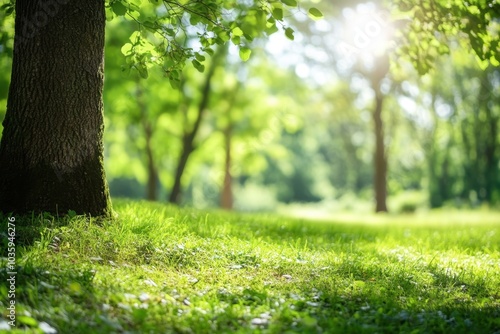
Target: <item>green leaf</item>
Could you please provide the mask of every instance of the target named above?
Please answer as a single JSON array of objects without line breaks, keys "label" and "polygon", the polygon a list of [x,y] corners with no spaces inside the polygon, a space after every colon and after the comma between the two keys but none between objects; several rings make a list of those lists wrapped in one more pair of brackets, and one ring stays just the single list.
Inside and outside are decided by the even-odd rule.
[{"label": "green leaf", "polygon": [[164,30],[167,34],[168,35],[172,37],[174,37],[176,34],[175,30],[170,28],[165,27]]},{"label": "green leaf", "polygon": [[235,36],[243,36],[243,32],[241,28],[237,27],[235,27],[232,31],[232,35]]},{"label": "green leaf", "polygon": [[127,7],[122,4],[121,2],[115,2],[111,4],[112,9],[115,14],[121,16],[125,15],[127,11]]},{"label": "green leaf", "polygon": [[181,85],[181,84],[180,80],[175,78],[169,77],[169,82],[172,88],[175,89],[180,89]]},{"label": "green leaf", "polygon": [[149,75],[148,70],[146,66],[142,64],[138,64],[137,66],[136,64],[136,69],[137,69],[141,78],[146,79],[147,79]]},{"label": "green leaf", "polygon": [[274,8],[272,11],[272,15],[275,19],[280,21],[283,20],[283,9],[279,8]]},{"label": "green leaf", "polygon": [[215,52],[214,51],[214,50],[208,47],[203,49],[205,50],[204,51],[211,56],[213,56]]},{"label": "green leaf", "polygon": [[200,18],[198,15],[191,15],[190,18],[190,24],[194,26],[198,24],[199,23],[201,19]]},{"label": "green leaf", "polygon": [[252,52],[250,48],[246,47],[241,47],[239,51],[239,55],[241,59],[241,60],[246,61],[250,58],[251,52]]},{"label": "green leaf", "polygon": [[7,3],[1,6],[0,5],[0,10],[4,10],[6,14],[7,15],[8,15],[12,14],[15,8],[13,4],[11,3]]},{"label": "green leaf", "polygon": [[224,42],[222,43],[227,43],[225,42],[229,41],[230,37],[228,33],[226,33],[228,32],[223,30],[219,32],[217,32],[217,37],[221,39]]},{"label": "green leaf", "polygon": [[128,55],[132,54],[132,52],[131,52],[133,48],[132,44],[131,43],[127,43],[123,45],[121,49],[122,54],[127,56]]},{"label": "green leaf", "polygon": [[275,25],[271,25],[273,26],[268,27],[265,31],[267,35],[271,35],[277,32],[278,31],[279,31],[278,27]]},{"label": "green leaf", "polygon": [[235,36],[231,38],[232,43],[235,45],[239,45],[241,40],[240,36]]},{"label": "green leaf", "polygon": [[107,7],[105,10],[106,20],[108,21],[112,21],[114,19],[115,15],[111,7]]},{"label": "green leaf", "polygon": [[318,19],[323,18],[323,13],[319,10],[318,9],[313,7],[314,8],[310,8],[308,12],[311,17]]},{"label": "green leaf", "polygon": [[200,61],[198,62],[202,62],[206,59],[205,56],[198,52],[196,52],[195,55],[196,60]]},{"label": "green leaf", "polygon": [[203,73],[205,69],[205,66],[198,61],[196,60],[192,60],[192,63],[195,68],[201,73]]},{"label": "green leaf", "polygon": [[68,287],[71,293],[75,294],[76,295],[81,295],[83,292],[83,290],[81,286],[78,282],[71,282]]},{"label": "green leaf", "polygon": [[129,39],[133,44],[134,45],[138,45],[141,39],[141,35],[140,31],[134,31],[129,38]]},{"label": "green leaf", "polygon": [[285,29],[285,36],[289,39],[293,41],[294,39],[294,31],[293,29],[288,27],[288,28]]},{"label": "green leaf", "polygon": [[297,7],[297,1],[295,0],[281,0],[282,3],[288,6],[293,7]]},{"label": "green leaf", "polygon": [[24,315],[19,315],[17,318],[18,322],[25,325],[33,327],[38,325],[38,323],[34,318]]}]

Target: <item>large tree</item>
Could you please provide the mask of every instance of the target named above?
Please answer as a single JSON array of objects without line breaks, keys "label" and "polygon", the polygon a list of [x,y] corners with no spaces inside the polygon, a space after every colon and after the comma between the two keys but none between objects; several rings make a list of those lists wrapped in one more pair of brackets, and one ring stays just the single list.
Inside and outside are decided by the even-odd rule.
[{"label": "large tree", "polygon": [[7,111],[3,124],[4,128],[0,149],[0,211],[22,213],[34,210],[62,213],[72,210],[93,215],[106,215],[110,213],[110,200],[104,174],[102,137],[103,129],[103,106],[102,102],[105,13],[104,0],[42,2],[35,0],[18,0],[16,6],[15,39],[11,80],[8,99]]}]

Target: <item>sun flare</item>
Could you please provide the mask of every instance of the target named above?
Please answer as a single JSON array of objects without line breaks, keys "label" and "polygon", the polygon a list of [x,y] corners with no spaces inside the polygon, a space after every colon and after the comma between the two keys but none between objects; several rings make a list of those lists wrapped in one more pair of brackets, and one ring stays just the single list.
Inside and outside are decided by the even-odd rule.
[{"label": "sun flare", "polygon": [[353,8],[345,8],[342,12],[343,19],[342,26],[342,40],[339,44],[339,50],[342,55],[351,62],[361,61],[366,62],[371,62],[376,58],[385,53],[394,46],[394,28],[391,22],[389,14],[386,10],[382,10],[376,7],[372,2],[360,4]]}]

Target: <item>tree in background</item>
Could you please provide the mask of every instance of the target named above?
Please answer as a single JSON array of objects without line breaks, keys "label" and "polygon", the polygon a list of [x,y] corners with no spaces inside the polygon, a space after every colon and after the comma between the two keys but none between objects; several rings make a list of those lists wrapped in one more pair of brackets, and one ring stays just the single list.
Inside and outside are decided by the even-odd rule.
[{"label": "tree in background", "polygon": [[374,182],[375,210],[377,212],[388,212],[386,201],[387,199],[387,154],[382,116],[384,97],[381,87],[382,81],[387,75],[389,71],[389,56],[385,54],[377,58],[377,63],[375,69],[368,75],[372,88],[375,93],[375,104],[372,115],[373,117],[375,140],[374,167]]},{"label": "tree in background", "polygon": [[483,203],[494,205],[497,200],[499,151],[500,138],[498,132],[500,110],[498,106],[499,69],[492,66],[482,70],[474,57],[453,47],[450,55],[443,56],[437,63],[439,70],[422,77],[417,75],[413,77],[406,75],[400,97],[406,100],[402,107],[407,110],[405,115],[410,126],[408,130],[420,147],[412,150],[421,150],[425,159],[426,166],[424,170],[425,184],[428,194],[429,205],[433,208],[449,205],[476,205]]},{"label": "tree in background", "polygon": [[216,50],[208,71],[205,75],[202,87],[201,88],[201,97],[196,108],[196,113],[194,122],[190,123],[188,119],[188,105],[182,111],[184,114],[184,120],[182,140],[182,148],[178,160],[174,176],[174,183],[171,190],[168,201],[175,204],[179,204],[181,200],[182,188],[182,177],[190,156],[196,149],[195,140],[203,120],[205,114],[209,106],[212,82],[216,69],[224,59],[224,56],[227,51],[225,47],[221,47]]},{"label": "tree in background", "polygon": [[[456,118],[460,120],[460,129],[458,137],[462,145],[462,153],[465,157],[463,167],[463,188],[461,197],[488,203],[498,200],[499,179],[500,149],[499,131],[500,123],[500,98],[499,89],[500,71],[490,66],[481,71],[474,67],[465,65],[454,70],[456,87],[455,99],[450,101],[456,114]],[[477,80],[467,80],[472,77]]]},{"label": "tree in background", "polygon": [[224,161],[224,176],[221,189],[220,202],[220,207],[227,210],[232,210],[234,205],[234,198],[232,186],[233,184],[233,175],[232,171],[233,161],[233,156],[232,152],[233,148],[233,139],[235,128],[237,125],[233,119],[233,115],[237,97],[241,86],[240,81],[231,87],[225,96],[227,96],[227,105],[225,123],[222,130],[224,137],[224,150],[225,154]]}]

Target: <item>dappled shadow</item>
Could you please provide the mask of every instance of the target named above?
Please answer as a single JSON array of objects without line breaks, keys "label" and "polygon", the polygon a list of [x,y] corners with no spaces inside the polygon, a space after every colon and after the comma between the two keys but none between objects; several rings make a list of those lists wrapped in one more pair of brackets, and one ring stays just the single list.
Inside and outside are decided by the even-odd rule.
[{"label": "dappled shadow", "polygon": [[[423,253],[412,248],[418,238],[400,228],[391,231],[393,248],[380,249],[389,227],[308,222],[296,220],[280,225],[280,218],[227,215],[232,224],[212,225],[210,217],[203,213],[192,213],[182,222],[186,225],[181,234],[190,237],[184,245],[182,236],[170,239],[167,233],[163,244],[150,240],[151,227],[137,226],[132,230],[134,237],[125,244],[117,242],[114,235],[101,228],[84,225],[84,229],[53,234],[48,232],[58,229],[60,225],[50,225],[50,221],[33,227],[33,221],[19,222],[18,226],[27,231],[19,242],[23,245],[22,253],[28,254],[18,266],[17,299],[20,312],[29,311],[29,316],[39,321],[46,320],[55,328],[74,333],[104,333],[139,332],[148,327],[151,333],[189,332],[189,328],[183,327],[193,317],[208,330],[250,332],[343,333],[494,333],[500,330],[500,296],[482,276],[473,276],[473,266],[449,268],[431,259],[432,253],[446,248],[441,244],[434,247],[427,245]],[[146,267],[148,273],[158,267],[165,280],[175,271],[178,278],[209,269],[213,276],[180,284],[175,280],[168,285],[149,287],[155,296],[148,296],[141,302],[138,292],[148,287],[135,287],[136,296],[130,296],[128,287],[106,275],[107,281],[96,279],[94,268],[124,276]],[[34,266],[30,260],[41,246],[52,248],[42,255],[46,263]],[[431,245],[445,229],[428,228],[423,234]],[[148,277],[132,275],[127,282],[144,282]],[[61,247],[62,243],[78,240],[78,247]],[[258,244],[264,241],[271,251],[259,251]],[[72,253],[83,249],[85,253],[72,260]],[[459,244],[454,247],[467,255],[466,246]],[[7,271],[0,268],[0,279],[5,282]],[[56,235],[61,238],[61,242],[46,241]],[[225,242],[231,238],[237,242],[225,248]],[[165,325],[165,319],[177,319]],[[177,289],[182,290],[176,298]],[[36,241],[45,241],[33,246]],[[473,251],[478,255],[479,247]],[[405,253],[407,249],[416,253]]]},{"label": "dappled shadow", "polygon": [[[110,329],[102,324],[94,324],[94,326],[80,322],[81,315],[85,309],[95,307],[94,288],[93,282],[94,272],[90,270],[76,269],[68,270],[50,269],[32,265],[29,262],[16,266],[15,283],[15,300],[17,324],[16,328],[21,329],[38,328],[39,323],[46,321],[53,327],[57,328],[74,329],[74,333],[82,333],[85,329],[89,331],[97,329]],[[6,270],[6,266],[3,262],[0,271],[0,280],[4,282],[13,275]],[[7,291],[2,289],[0,292],[2,296],[2,303],[10,300],[7,295]],[[5,318],[8,315],[4,313],[4,321],[11,321]],[[58,322],[53,321],[58,318]]]}]

